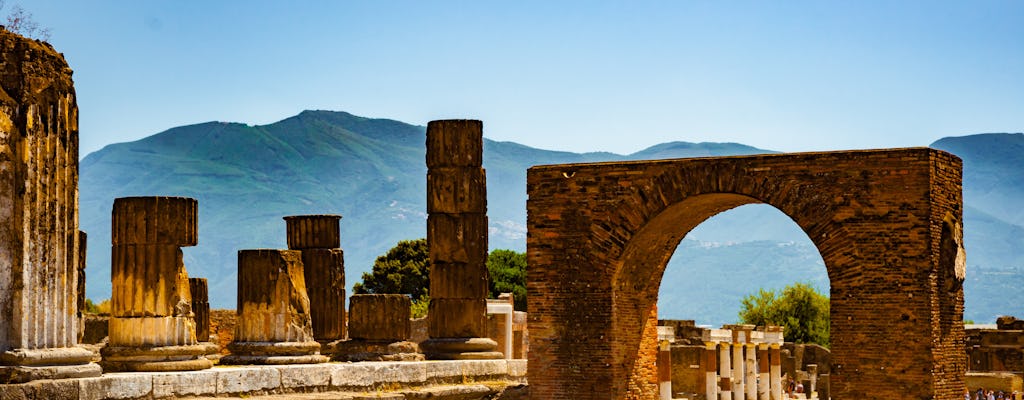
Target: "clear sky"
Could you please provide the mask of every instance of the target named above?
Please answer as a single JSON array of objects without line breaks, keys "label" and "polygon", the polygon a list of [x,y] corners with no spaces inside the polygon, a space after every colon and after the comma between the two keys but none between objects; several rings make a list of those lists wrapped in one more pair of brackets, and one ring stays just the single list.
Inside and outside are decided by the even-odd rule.
[{"label": "clear sky", "polygon": [[486,137],[548,149],[629,153],[666,141],[738,142],[772,150],[801,151],[924,146],[941,137],[978,133],[1024,131],[1024,1],[591,1],[180,1],[7,0],[9,4],[20,3],[51,31],[51,42],[73,67],[79,105],[82,156],[109,143],[135,140],[175,126],[216,120],[265,125],[309,109],[336,110],[424,125],[431,119],[482,118]]}]

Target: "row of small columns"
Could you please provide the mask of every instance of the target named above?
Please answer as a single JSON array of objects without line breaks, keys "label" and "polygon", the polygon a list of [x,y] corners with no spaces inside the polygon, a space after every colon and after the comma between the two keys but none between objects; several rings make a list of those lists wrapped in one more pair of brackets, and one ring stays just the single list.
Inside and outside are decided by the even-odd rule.
[{"label": "row of small columns", "polygon": [[732,400],[783,400],[783,391],[781,376],[781,351],[780,347],[783,342],[782,327],[768,326],[764,331],[754,331],[753,325],[733,325],[728,329],[713,329],[705,339],[706,352],[705,389],[707,399]]}]

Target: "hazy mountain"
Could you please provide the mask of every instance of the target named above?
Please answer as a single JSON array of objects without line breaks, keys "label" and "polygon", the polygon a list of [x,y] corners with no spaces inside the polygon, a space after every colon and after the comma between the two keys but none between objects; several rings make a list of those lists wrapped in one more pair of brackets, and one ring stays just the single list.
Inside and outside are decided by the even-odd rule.
[{"label": "hazy mountain", "polygon": [[[373,259],[400,240],[425,236],[425,128],[390,120],[364,118],[341,112],[308,111],[275,123],[261,126],[216,122],[177,127],[135,142],[110,145],[85,157],[81,163],[80,192],[81,226],[89,235],[87,294],[95,300],[110,297],[110,213],[114,197],[158,194],[198,198],[200,209],[199,246],[185,249],[189,275],[209,278],[212,306],[234,308],[238,249],[285,247],[284,215],[341,213],[342,246],[345,250],[347,280],[350,286],[369,270]],[[768,205],[748,205],[719,215],[696,228],[680,246],[663,280],[659,312],[667,318],[693,318],[715,324],[734,321],[740,297],[761,287],[778,288],[795,281],[807,281],[827,291],[827,277],[819,255],[806,236],[790,219]],[[530,166],[543,164],[753,154],[770,152],[735,143],[663,143],[633,154],[557,152],[484,139],[484,166],[487,170],[491,248],[525,249],[525,172]],[[987,208],[967,209],[968,243],[985,241],[985,246],[969,249],[969,262],[983,261],[986,272],[970,276],[968,312],[1008,309],[1010,304],[996,298],[976,302],[970,293],[1000,287],[984,277],[1005,272],[1018,277],[1021,267],[1007,264],[1020,246],[1007,236],[1021,230]]]}]

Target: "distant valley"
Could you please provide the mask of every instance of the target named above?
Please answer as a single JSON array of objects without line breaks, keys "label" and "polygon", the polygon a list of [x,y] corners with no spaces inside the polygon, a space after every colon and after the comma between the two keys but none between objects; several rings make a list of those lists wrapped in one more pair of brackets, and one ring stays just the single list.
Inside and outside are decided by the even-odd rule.
[{"label": "distant valley", "polygon": [[[351,287],[372,264],[372,260],[400,240],[425,237],[425,127],[389,120],[365,118],[334,111],[308,111],[272,124],[257,126],[234,123],[212,122],[173,128],[138,141],[110,145],[83,158],[80,168],[80,225],[89,235],[87,281],[87,295],[96,301],[110,296],[110,213],[114,197],[150,195],[188,196],[200,200],[199,246],[184,249],[190,275],[209,278],[212,307],[234,308],[238,249],[285,247],[284,215],[341,213],[342,246],[345,250],[347,282]],[[777,288],[801,280],[827,291],[828,281],[820,255],[800,229],[787,217],[768,205],[749,205],[718,215],[695,229],[679,247],[664,277],[658,311],[666,318],[697,319],[699,323],[716,324],[734,322],[741,297],[760,288]],[[958,154],[965,162],[965,226],[969,269],[966,318],[986,323],[1002,312],[1024,318],[1024,253],[1024,213],[1018,205],[1024,202],[1024,134],[990,134],[941,139],[931,146]],[[491,247],[525,251],[525,172],[530,166],[542,164],[754,154],[772,152],[734,143],[663,143],[630,155],[563,152],[537,149],[514,143],[485,140],[484,166],[487,170]]]}]

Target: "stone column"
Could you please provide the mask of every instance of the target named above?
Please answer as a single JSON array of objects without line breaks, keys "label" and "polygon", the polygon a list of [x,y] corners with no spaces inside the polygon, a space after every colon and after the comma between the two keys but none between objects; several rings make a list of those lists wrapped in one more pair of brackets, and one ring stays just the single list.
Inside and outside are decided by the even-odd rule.
[{"label": "stone column", "polygon": [[733,400],[743,400],[745,396],[745,387],[744,383],[745,375],[744,368],[743,343],[734,342],[732,345],[732,390]]},{"label": "stone column", "polygon": [[717,363],[718,356],[716,351],[717,343],[715,342],[705,342],[706,349],[705,354],[705,398],[709,400],[714,400],[718,398],[717,369],[718,368]]},{"label": "stone column", "polygon": [[100,366],[90,363],[91,352],[77,347],[79,331],[77,295],[79,258],[78,211],[78,112],[71,70],[62,56],[49,45],[0,29],[0,126],[0,384],[25,382],[38,379],[54,379],[100,375]]},{"label": "stone column", "polygon": [[107,371],[165,371],[206,369],[213,365],[205,358],[206,346],[200,345],[196,338],[188,276],[183,263],[181,246],[194,246],[197,242],[197,219],[198,205],[195,199],[180,197],[130,197],[115,199],[112,214],[112,280],[111,317],[109,321],[109,344],[101,350],[103,368]]},{"label": "stone column", "polygon": [[78,231],[79,244],[77,272],[78,270],[78,279],[76,292],[77,302],[77,308],[78,330],[77,342],[81,344],[85,329],[85,325],[84,316],[86,304],[86,267],[87,245],[87,234],[83,231]]},{"label": "stone column", "polygon": [[757,353],[759,378],[757,391],[759,400],[770,400],[770,377],[769,356],[768,343],[759,343],[757,346]]},{"label": "stone column", "polygon": [[327,357],[320,355],[320,344],[314,340],[310,315],[310,305],[307,295],[301,253],[294,250],[259,249],[255,250],[239,250],[238,255],[238,285],[237,306],[238,322],[236,326],[235,339],[228,347],[232,354],[221,359],[221,364],[295,364],[320,363],[328,361]]},{"label": "stone column", "polygon": [[340,246],[340,215],[303,215],[284,217],[286,224],[288,249],[301,251],[307,294],[309,298],[314,340],[321,342],[323,354],[333,354],[338,341],[347,338],[346,311],[345,307],[346,289],[344,262],[344,253]]},{"label": "stone column", "polygon": [[210,339],[210,309],[208,301],[208,283],[206,278],[189,278],[189,284],[192,303],[192,310],[194,317],[197,341],[202,342],[208,342]]},{"label": "stone column", "polygon": [[783,400],[783,390],[781,376],[781,357],[782,357],[779,343],[771,343],[769,352],[770,368],[770,380],[771,400]]},{"label": "stone column", "polygon": [[399,294],[362,294],[352,296],[350,300],[349,325],[350,340],[338,342],[334,359],[342,361],[421,361],[425,357],[419,352],[418,344],[408,341],[411,335],[410,313],[411,301],[407,296]]},{"label": "stone column", "polygon": [[719,371],[720,381],[719,400],[733,400],[732,393],[732,370],[730,352],[731,345],[727,342],[722,342],[719,346],[719,358],[720,362]]},{"label": "stone column", "polygon": [[757,348],[756,344],[747,342],[744,347],[745,361],[745,376],[746,400],[757,400],[758,379],[756,358]]},{"label": "stone column", "polygon": [[421,345],[430,359],[500,359],[502,354],[496,351],[497,343],[488,338],[485,324],[486,300],[488,293],[488,273],[485,265],[488,253],[488,233],[485,172],[482,166],[483,143],[481,122],[473,120],[430,121],[426,133],[427,193],[427,236],[431,269],[430,304],[428,314],[430,339]]},{"label": "stone column", "polygon": [[818,367],[816,364],[807,364],[807,372],[810,383],[806,389],[807,397],[810,398],[813,393],[817,391],[817,387]]}]

